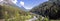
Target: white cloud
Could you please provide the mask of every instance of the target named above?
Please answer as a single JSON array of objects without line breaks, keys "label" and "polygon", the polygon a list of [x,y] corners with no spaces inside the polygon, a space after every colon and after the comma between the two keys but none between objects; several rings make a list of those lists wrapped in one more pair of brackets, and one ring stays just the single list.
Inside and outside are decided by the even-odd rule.
[{"label": "white cloud", "polygon": [[0,2],[2,1],[4,0],[0,0]]},{"label": "white cloud", "polygon": [[17,2],[17,0],[12,0],[12,1],[15,5]]},{"label": "white cloud", "polygon": [[24,6],[24,2],[22,1],[20,1],[20,5],[23,6]]}]

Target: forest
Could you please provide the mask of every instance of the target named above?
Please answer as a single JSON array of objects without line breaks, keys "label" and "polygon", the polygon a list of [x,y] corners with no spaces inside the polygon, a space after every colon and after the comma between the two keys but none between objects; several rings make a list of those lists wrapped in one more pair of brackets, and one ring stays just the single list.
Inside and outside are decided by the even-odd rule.
[{"label": "forest", "polygon": [[48,17],[51,21],[51,19],[55,20],[60,19],[60,0],[50,0],[48,1],[43,3],[39,5],[34,7],[34,9],[33,7],[31,11],[30,9],[30,12],[35,13],[41,15],[45,17]]}]

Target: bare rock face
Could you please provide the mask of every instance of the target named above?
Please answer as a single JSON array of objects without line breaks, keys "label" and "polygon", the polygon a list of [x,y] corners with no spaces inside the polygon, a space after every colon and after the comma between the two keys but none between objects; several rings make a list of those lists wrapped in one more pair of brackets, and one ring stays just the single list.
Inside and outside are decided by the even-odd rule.
[{"label": "bare rock face", "polygon": [[30,11],[31,12],[36,13],[43,16],[48,16],[50,20],[51,19],[59,19],[60,17],[60,0],[50,0],[48,1],[43,3],[37,6]]},{"label": "bare rock face", "polygon": [[5,5],[3,4],[9,5],[13,5],[13,3],[14,5],[13,0],[0,0],[0,5]]}]

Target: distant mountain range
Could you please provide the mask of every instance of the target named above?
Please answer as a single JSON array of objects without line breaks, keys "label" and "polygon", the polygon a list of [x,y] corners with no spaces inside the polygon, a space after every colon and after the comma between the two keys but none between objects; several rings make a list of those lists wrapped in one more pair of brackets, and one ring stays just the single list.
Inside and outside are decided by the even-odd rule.
[{"label": "distant mountain range", "polygon": [[18,8],[24,11],[28,11],[22,6],[20,7],[15,4],[9,0],[6,1],[6,0],[2,1],[1,0],[0,5],[2,5],[13,6]]},{"label": "distant mountain range", "polygon": [[22,5],[21,7],[17,7],[24,11],[27,11],[27,9],[25,9]]}]

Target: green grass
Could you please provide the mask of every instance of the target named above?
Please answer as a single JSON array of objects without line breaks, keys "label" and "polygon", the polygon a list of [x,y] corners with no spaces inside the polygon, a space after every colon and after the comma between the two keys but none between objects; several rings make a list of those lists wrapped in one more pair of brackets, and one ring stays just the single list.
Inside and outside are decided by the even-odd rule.
[{"label": "green grass", "polygon": [[49,20],[52,21],[60,21],[60,20]]}]

